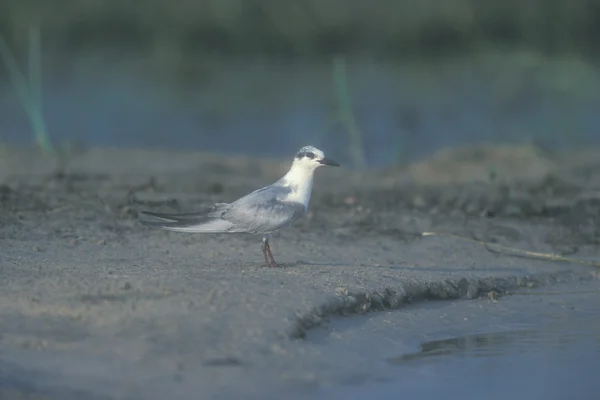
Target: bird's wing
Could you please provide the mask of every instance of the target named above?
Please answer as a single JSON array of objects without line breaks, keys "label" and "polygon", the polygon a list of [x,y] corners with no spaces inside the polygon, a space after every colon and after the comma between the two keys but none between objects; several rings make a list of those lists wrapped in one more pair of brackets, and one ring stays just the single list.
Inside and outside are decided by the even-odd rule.
[{"label": "bird's wing", "polygon": [[231,205],[227,203],[217,203],[207,210],[203,212],[197,213],[175,214],[157,213],[142,210],[142,214],[153,217],[156,220],[141,220],[140,222],[145,225],[174,231],[189,232],[227,232],[232,224],[225,221],[220,218],[221,214]]},{"label": "bird's wing", "polygon": [[296,221],[305,214],[306,208],[302,203],[285,201],[285,197],[289,194],[290,189],[286,187],[276,186],[270,186],[255,191],[231,204],[231,206],[221,214],[221,218],[232,223],[235,227],[230,231],[237,232],[264,233],[273,231],[287,226]]},{"label": "bird's wing", "polygon": [[216,213],[221,212],[230,205],[227,203],[217,203],[207,210],[203,212],[195,213],[167,214],[169,213],[157,213],[146,211],[142,211],[143,214],[165,221],[171,221],[169,222],[189,220],[190,221],[200,218],[207,217],[216,216]]},{"label": "bird's wing", "polygon": [[291,192],[290,188],[279,186],[269,186],[250,193],[231,204],[225,203],[218,203],[206,212],[200,213],[178,214],[167,214],[147,212],[142,212],[159,220],[157,221],[141,220],[143,224],[168,230],[174,231],[196,233],[217,233],[226,232],[265,233],[280,229],[291,224],[304,215],[306,208],[302,203],[285,201],[286,196]]}]

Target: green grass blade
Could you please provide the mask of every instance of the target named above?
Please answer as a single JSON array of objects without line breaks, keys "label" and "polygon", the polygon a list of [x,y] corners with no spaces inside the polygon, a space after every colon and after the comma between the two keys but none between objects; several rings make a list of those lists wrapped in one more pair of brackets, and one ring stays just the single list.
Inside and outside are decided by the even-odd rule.
[{"label": "green grass blade", "polygon": [[41,61],[41,44],[40,33],[38,27],[30,27],[29,34],[29,71],[30,105],[30,115],[32,127],[35,135],[37,144],[46,152],[53,153],[53,148],[45,126],[45,121],[43,116],[42,101],[42,84]]},{"label": "green grass blade", "polygon": [[356,167],[362,168],[366,167],[366,159],[365,159],[362,135],[357,123],[352,109],[352,105],[348,86],[346,62],[343,57],[336,56],[333,60],[333,74],[336,97],[339,105],[339,118],[348,130],[350,144],[349,149],[350,154]]},{"label": "green grass blade", "polygon": [[6,41],[1,35],[0,38],[0,56],[8,72],[11,83],[23,107],[29,118],[35,137],[36,142],[42,149],[45,152],[54,154],[54,150],[48,134],[46,130],[42,109],[41,86],[42,88],[41,67],[41,50],[39,29],[32,27],[29,33],[28,53],[29,57],[28,74],[27,78],[21,71],[17,61]]}]

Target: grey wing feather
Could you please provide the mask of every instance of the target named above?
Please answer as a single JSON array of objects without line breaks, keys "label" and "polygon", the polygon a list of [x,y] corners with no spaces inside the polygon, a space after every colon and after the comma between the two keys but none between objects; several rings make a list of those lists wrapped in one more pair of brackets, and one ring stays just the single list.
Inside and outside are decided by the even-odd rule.
[{"label": "grey wing feather", "polygon": [[214,217],[221,212],[231,205],[228,203],[216,203],[207,210],[203,212],[195,213],[167,214],[169,213],[156,213],[147,211],[143,211],[142,213],[153,217],[167,221],[173,221],[194,220],[199,218],[210,217]]},{"label": "grey wing feather", "polygon": [[217,203],[210,209],[202,213],[174,214],[167,214],[148,212],[142,212],[159,220],[160,221],[141,221],[143,224],[169,230],[188,232],[207,233],[230,232],[265,233],[286,227],[296,221],[304,215],[306,208],[302,203],[282,201],[291,192],[290,188],[278,186],[269,186],[257,190],[241,198],[233,203]]},{"label": "grey wing feather", "polygon": [[150,226],[161,227],[166,229],[177,228],[183,228],[200,225],[220,217],[221,213],[231,205],[227,203],[217,203],[207,210],[199,213],[185,213],[179,214],[157,213],[146,211],[142,211],[142,214],[155,218],[157,220],[141,220],[140,222],[145,225]]},{"label": "grey wing feather", "polygon": [[270,186],[255,191],[231,204],[231,207],[226,210],[222,213],[221,218],[234,224],[238,232],[264,233],[269,232],[283,228],[293,223],[303,216],[306,210],[305,206],[301,203],[295,202],[287,202],[282,200],[291,190],[290,188],[277,186]]},{"label": "grey wing feather", "polygon": [[295,202],[285,202],[274,199],[263,204],[255,204],[234,206],[223,213],[222,219],[231,222],[235,227],[233,231],[256,233],[264,233],[274,231],[285,227],[296,221],[304,215],[305,209],[303,204]]}]

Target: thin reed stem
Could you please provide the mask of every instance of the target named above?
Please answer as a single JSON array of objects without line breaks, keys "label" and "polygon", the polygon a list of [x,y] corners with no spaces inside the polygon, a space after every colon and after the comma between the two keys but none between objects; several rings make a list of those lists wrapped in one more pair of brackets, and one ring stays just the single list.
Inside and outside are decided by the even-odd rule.
[{"label": "thin reed stem", "polygon": [[337,55],[333,60],[333,74],[336,96],[339,108],[339,113],[338,117],[348,130],[349,138],[349,152],[355,166],[359,168],[366,168],[366,162],[361,131],[358,127],[352,107],[351,97],[349,92],[346,62],[345,58]]},{"label": "thin reed stem", "polygon": [[47,132],[42,108],[42,84],[41,61],[41,42],[39,29],[36,27],[29,28],[28,49],[28,75],[26,76],[20,69],[17,61],[8,44],[4,38],[0,35],[0,56],[8,72],[10,81],[18,97],[21,104],[28,116],[35,138],[36,143],[46,153],[54,154],[54,148]]}]

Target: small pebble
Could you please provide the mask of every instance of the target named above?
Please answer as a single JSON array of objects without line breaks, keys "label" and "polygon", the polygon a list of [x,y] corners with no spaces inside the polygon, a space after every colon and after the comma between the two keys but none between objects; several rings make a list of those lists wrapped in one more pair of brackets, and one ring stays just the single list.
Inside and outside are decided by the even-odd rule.
[{"label": "small pebble", "polygon": [[344,199],[344,203],[347,205],[354,205],[356,202],[356,198],[353,196],[349,196]]},{"label": "small pebble", "polygon": [[493,290],[488,292],[488,298],[493,302],[497,302],[497,301],[499,297],[499,293],[497,291]]}]

